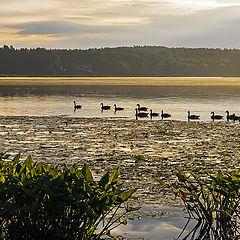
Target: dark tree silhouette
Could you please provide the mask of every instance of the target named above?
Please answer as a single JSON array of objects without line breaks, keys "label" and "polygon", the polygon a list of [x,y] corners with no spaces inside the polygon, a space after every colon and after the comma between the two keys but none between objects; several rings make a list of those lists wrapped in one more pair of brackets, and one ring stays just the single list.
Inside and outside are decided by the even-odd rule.
[{"label": "dark tree silhouette", "polygon": [[90,49],[86,50],[76,49],[70,50],[48,49],[43,48],[29,49],[26,48],[16,49],[12,46],[4,45],[0,50],[0,73],[3,75],[59,75],[106,76],[197,76],[240,76],[240,50],[236,49],[179,48],[169,48],[161,46],[142,46],[126,47],[110,48]]}]

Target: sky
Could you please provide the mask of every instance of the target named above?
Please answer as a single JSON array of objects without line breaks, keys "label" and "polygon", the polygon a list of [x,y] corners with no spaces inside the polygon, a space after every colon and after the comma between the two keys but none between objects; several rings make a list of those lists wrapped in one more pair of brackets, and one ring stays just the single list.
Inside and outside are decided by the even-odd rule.
[{"label": "sky", "polygon": [[0,0],[0,46],[7,45],[11,45],[17,48],[33,48],[37,47],[71,49],[79,49],[142,45],[148,45],[174,47],[192,47],[196,48],[200,47],[217,48],[240,48],[240,0],[103,0],[4,0]]}]

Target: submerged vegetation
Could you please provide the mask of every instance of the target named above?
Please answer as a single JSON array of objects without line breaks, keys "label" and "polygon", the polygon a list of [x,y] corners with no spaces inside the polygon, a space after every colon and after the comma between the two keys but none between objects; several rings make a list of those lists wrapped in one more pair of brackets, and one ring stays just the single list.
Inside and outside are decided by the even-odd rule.
[{"label": "submerged vegetation", "polygon": [[53,75],[60,76],[69,75],[98,76],[240,76],[240,70],[239,66],[240,58],[240,50],[236,49],[219,49],[197,48],[169,48],[161,46],[142,46],[126,47],[91,49],[86,50],[76,49],[72,50],[48,49],[42,48],[30,49],[24,48],[18,49],[4,45],[0,50],[0,75]]},{"label": "submerged vegetation", "polygon": [[30,156],[24,161],[20,161],[20,154],[10,160],[8,154],[0,153],[0,238],[5,240],[22,239],[28,240],[33,239],[64,240],[79,239],[94,240],[101,239],[105,234],[114,239],[110,231],[120,224],[126,224],[124,217],[127,213],[140,208],[130,207],[127,202],[133,195],[135,190],[122,191],[119,187],[119,169],[115,169],[112,173],[108,172],[102,176],[99,181],[95,181],[90,170],[85,163],[80,170],[76,164],[69,168],[65,166],[63,168],[51,166],[44,163],[33,163]]},{"label": "submerged vegetation", "polygon": [[186,236],[182,237],[183,231],[180,235],[178,239],[196,239],[200,240],[207,239],[224,240],[229,239],[239,239],[240,235],[240,171],[234,171],[224,174],[220,171],[218,171],[217,176],[213,175],[208,172],[201,177],[191,172],[187,174],[181,171],[176,172],[177,180],[171,184],[167,184],[161,181],[161,183],[175,192],[176,196],[179,196],[183,201],[189,217],[183,232],[191,221],[196,221],[197,223],[193,229]]}]

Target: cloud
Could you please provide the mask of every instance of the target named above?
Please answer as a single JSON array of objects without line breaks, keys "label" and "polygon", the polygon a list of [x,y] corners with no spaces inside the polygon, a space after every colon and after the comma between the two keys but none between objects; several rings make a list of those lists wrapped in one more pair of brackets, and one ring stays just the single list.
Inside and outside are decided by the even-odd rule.
[{"label": "cloud", "polygon": [[240,47],[238,30],[240,21],[239,16],[240,4],[239,0],[137,0],[109,0],[105,1],[95,0],[86,0],[82,1],[70,0],[38,0],[34,1],[30,0],[11,0],[11,4],[6,0],[1,0],[0,17],[0,43],[8,44],[6,41],[10,39],[12,45],[21,47],[36,46],[43,44],[44,47],[77,48],[81,48],[125,45],[129,46],[136,45],[156,45],[198,47]]},{"label": "cloud", "polygon": [[94,33],[92,34],[105,33],[120,32],[127,31],[131,30],[132,26],[127,24],[128,25],[119,25],[115,26],[111,25],[95,25],[97,26],[91,25],[78,24],[74,23],[65,21],[60,22],[62,21],[56,22],[58,21],[54,22],[37,22],[18,24],[7,25],[3,27],[7,27],[5,28],[19,29],[16,34],[23,35],[39,35],[43,34],[54,35],[75,34],[74,35],[78,34],[82,34],[86,33],[89,34]]}]

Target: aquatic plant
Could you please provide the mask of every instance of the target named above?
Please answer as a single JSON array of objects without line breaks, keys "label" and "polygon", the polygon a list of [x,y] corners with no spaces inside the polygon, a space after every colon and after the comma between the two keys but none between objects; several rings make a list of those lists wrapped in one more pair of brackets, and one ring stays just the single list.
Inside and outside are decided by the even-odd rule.
[{"label": "aquatic plant", "polygon": [[145,160],[145,157],[142,155],[137,155],[135,156],[134,156],[136,164],[138,162],[140,162]]},{"label": "aquatic plant", "polygon": [[102,235],[107,235],[115,239],[111,234],[111,230],[120,224],[126,224],[124,217],[127,213],[138,209],[129,206],[127,202],[133,196],[134,190],[130,190],[124,191],[119,188],[119,168],[115,169],[112,173],[108,172],[102,176],[99,181],[95,181],[89,168],[85,163],[81,169],[75,164],[70,167],[65,166],[61,167],[57,166],[55,167],[45,163],[33,163],[32,159],[29,155],[25,161],[20,161],[20,155],[16,155],[11,161],[8,155],[0,152],[0,238],[7,240],[16,239],[34,239],[63,240],[80,239],[93,240],[101,239]]},{"label": "aquatic plant", "polygon": [[188,238],[201,240],[202,239],[216,239],[220,240],[233,239],[239,239],[240,235],[240,222],[239,224],[240,216],[240,171],[235,171],[224,173],[224,174],[220,171],[215,175],[206,172],[201,177],[191,172],[185,173],[179,170],[176,174],[177,177],[176,181],[170,184],[160,181],[164,186],[172,190],[177,196],[181,198],[188,213],[188,220],[185,227],[179,236],[178,239],[183,236],[183,233],[191,220],[197,221],[197,223],[193,229],[182,239],[188,239]]}]

